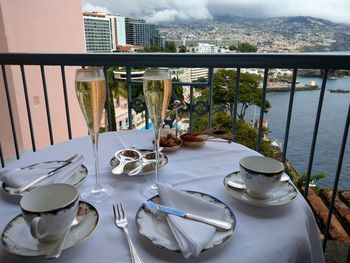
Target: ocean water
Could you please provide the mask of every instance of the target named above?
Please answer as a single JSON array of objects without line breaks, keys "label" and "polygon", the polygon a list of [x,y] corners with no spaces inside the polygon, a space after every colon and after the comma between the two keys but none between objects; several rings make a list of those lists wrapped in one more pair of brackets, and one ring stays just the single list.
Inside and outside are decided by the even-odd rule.
[{"label": "ocean water", "polygon": [[[346,89],[350,89],[350,78],[341,78],[333,80],[328,80],[327,82],[317,140],[312,170],[312,174],[323,172],[328,176],[316,183],[323,187],[332,187],[334,182],[346,118],[346,116],[350,102],[350,93],[345,94],[337,93],[331,93],[327,90],[337,88]],[[306,173],[310,154],[313,133],[320,92],[321,91],[299,91],[295,93],[289,137],[287,153],[287,159],[291,161],[300,173]],[[272,103],[268,113],[263,116],[268,120],[269,136],[283,142],[284,138],[290,92],[284,92],[282,93],[267,93],[266,98]],[[350,135],[348,135],[346,150],[344,156],[339,185],[339,189],[345,189],[350,190]],[[302,83],[307,84],[314,80],[321,87],[322,78],[305,78],[299,77],[298,80]],[[254,117],[254,107],[250,107],[248,112],[245,119],[251,121]],[[255,117],[259,119],[259,108]]]}]

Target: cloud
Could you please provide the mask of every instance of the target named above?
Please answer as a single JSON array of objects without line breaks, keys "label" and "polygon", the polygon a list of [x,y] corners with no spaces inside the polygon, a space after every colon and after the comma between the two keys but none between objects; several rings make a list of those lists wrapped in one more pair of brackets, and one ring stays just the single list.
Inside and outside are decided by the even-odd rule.
[{"label": "cloud", "polygon": [[327,19],[336,22],[350,23],[350,0],[249,0],[156,0],[82,0],[85,11],[88,7],[91,12],[93,7],[97,7],[94,11],[110,10],[108,13],[118,14],[126,16],[144,18],[149,21],[156,22],[162,22],[178,20],[192,20],[209,19],[215,14],[223,14],[238,15],[244,17],[267,17],[290,16],[310,16]]},{"label": "cloud", "polygon": [[236,14],[241,16],[254,17],[267,17],[290,16],[309,16],[326,19],[335,22],[350,23],[350,0],[335,0],[331,1],[327,0],[283,0],[285,1],[275,0],[264,1],[258,0],[219,0],[220,4],[214,1],[209,1],[208,8],[212,13],[221,14],[229,14],[227,13]]},{"label": "cloud", "polygon": [[111,13],[111,11],[110,11],[105,7],[97,5],[94,5],[90,3],[85,3],[83,6],[84,13],[85,12],[96,12]]}]

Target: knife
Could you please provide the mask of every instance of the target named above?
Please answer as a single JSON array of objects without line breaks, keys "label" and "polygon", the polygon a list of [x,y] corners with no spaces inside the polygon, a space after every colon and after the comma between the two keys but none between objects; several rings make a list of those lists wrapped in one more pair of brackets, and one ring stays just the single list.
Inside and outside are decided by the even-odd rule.
[{"label": "knife", "polygon": [[69,165],[77,158],[78,154],[75,154],[75,155],[65,161],[66,163],[43,175],[34,180],[27,184],[18,188],[15,190],[14,191],[15,194],[19,194],[23,192],[32,186],[40,182],[45,179],[50,177],[59,172],[60,170]]},{"label": "knife", "polygon": [[228,222],[220,220],[205,217],[189,213],[169,207],[157,204],[153,202],[149,201],[144,201],[144,206],[151,211],[159,211],[163,212],[167,214],[171,214],[176,216],[184,218],[203,223],[213,226],[219,229],[224,231],[229,230],[232,228],[232,224]]}]

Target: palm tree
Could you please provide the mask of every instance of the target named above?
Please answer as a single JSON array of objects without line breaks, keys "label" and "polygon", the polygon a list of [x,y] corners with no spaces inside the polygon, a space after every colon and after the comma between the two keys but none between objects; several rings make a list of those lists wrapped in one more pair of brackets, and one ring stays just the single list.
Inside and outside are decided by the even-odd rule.
[{"label": "palm tree", "polygon": [[115,109],[115,102],[116,100],[118,104],[118,102],[119,97],[121,97],[127,98],[127,90],[126,85],[124,81],[119,81],[114,78],[114,73],[112,72],[118,68],[115,67],[111,67],[107,69],[107,77],[108,85],[110,93],[109,100],[110,104],[111,116],[112,130],[114,131],[116,130]]}]

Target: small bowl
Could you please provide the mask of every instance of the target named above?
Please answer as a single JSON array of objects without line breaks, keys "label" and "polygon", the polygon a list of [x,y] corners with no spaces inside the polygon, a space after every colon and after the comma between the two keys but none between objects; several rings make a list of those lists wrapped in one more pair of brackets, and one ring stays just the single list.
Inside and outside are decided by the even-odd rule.
[{"label": "small bowl", "polygon": [[199,147],[203,146],[206,142],[207,138],[208,140],[208,136],[207,134],[203,134],[197,135],[192,136],[193,140],[190,138],[188,138],[189,133],[186,133],[180,136],[181,140],[182,138],[183,144],[184,145],[190,147]]},{"label": "small bowl", "polygon": [[284,171],[284,165],[280,162],[271,158],[260,156],[249,156],[240,160],[240,174],[247,188],[247,193],[254,198],[260,199],[264,199],[268,198],[268,193],[276,187],[280,182],[281,177]]},{"label": "small bowl", "polygon": [[179,150],[183,143],[183,142],[180,138],[180,144],[179,144],[175,146],[169,147],[163,147],[163,151],[166,152],[173,152]]},{"label": "small bowl", "polygon": [[[180,148],[183,143],[183,141],[178,137],[173,136],[175,135],[167,135],[167,137],[169,136],[173,138],[173,139],[175,138],[178,142],[178,144],[173,146],[164,146],[164,144],[162,144],[162,140],[166,140],[165,136],[161,137],[160,142],[160,147],[162,147],[164,152],[172,152],[176,151]],[[153,142],[154,144],[154,141]]]}]

